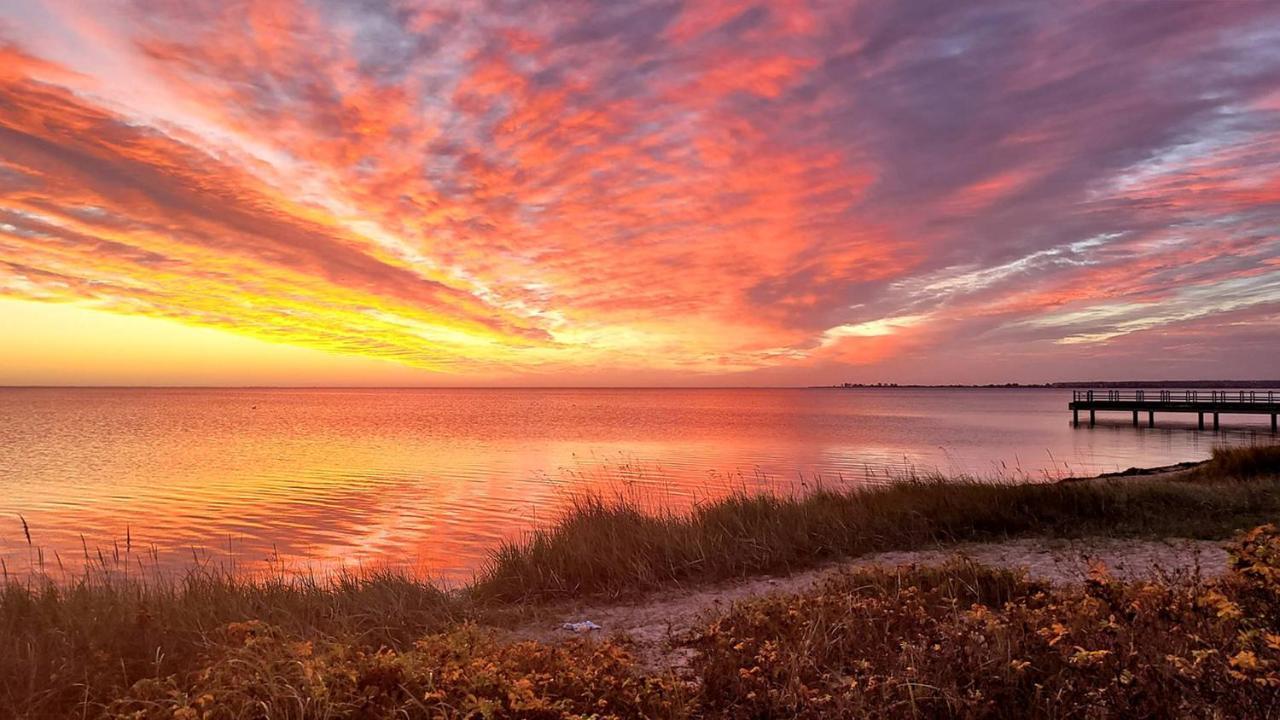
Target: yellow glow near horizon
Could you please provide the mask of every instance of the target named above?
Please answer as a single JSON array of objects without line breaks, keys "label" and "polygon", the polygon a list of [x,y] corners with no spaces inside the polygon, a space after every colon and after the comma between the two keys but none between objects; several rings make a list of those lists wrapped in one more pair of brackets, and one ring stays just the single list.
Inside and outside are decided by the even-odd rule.
[{"label": "yellow glow near horizon", "polygon": [[4,350],[0,357],[0,385],[72,384],[77,385],[206,385],[408,384],[429,382],[435,374],[388,361],[266,341],[216,329],[193,326],[166,319],[132,315],[119,315],[69,303],[50,303],[0,298],[0,315],[5,335]]}]

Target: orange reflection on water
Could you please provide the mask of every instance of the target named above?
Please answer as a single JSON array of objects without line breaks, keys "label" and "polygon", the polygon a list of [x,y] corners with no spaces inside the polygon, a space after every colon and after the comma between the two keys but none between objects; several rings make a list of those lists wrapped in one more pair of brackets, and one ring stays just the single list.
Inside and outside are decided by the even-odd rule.
[{"label": "orange reflection on water", "polygon": [[[469,579],[499,542],[553,519],[570,492],[630,492],[657,506],[677,507],[733,489],[793,491],[819,474],[826,483],[881,481],[888,475],[935,469],[1034,480],[1048,476],[1098,472],[1198,458],[1224,438],[1248,439],[1249,433],[1214,436],[1176,427],[1152,432],[1119,426],[1080,431],[1070,428],[1060,391],[620,390],[252,390],[0,389],[0,488],[8,531],[0,535],[0,555],[13,570],[39,561],[73,567],[100,548],[109,556],[129,537],[129,553],[168,568],[182,568],[196,555],[251,571],[277,561],[294,568],[396,564],[454,580]],[[18,516],[29,525],[33,545],[27,545]]]}]

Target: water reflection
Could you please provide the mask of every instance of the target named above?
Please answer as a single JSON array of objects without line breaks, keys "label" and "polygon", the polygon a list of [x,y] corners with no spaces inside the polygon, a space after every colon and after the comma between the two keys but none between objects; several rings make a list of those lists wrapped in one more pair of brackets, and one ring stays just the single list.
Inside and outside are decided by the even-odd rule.
[{"label": "water reflection", "polygon": [[1073,430],[1066,407],[1070,392],[1023,390],[101,390],[9,389],[0,391],[0,555],[12,569],[32,561],[17,515],[28,520],[34,544],[67,563],[128,534],[139,548],[154,546],[161,565],[177,567],[190,561],[192,549],[214,556],[230,551],[246,569],[275,558],[324,568],[336,563],[406,562],[447,578],[467,579],[495,544],[553,516],[566,493],[584,489],[628,490],[677,508],[733,487],[791,489],[820,475],[824,483],[877,482],[903,473],[941,471],[1030,481],[1202,458],[1215,444],[1248,442],[1266,427],[1202,433],[1182,424],[1136,429],[1124,421]]}]

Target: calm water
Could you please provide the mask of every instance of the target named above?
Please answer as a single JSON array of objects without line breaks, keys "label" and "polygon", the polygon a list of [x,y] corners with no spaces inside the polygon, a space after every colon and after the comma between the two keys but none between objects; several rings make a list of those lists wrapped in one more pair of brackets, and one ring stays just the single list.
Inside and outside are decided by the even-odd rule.
[{"label": "calm water", "polygon": [[[176,568],[196,554],[249,569],[277,558],[292,567],[406,562],[440,577],[467,579],[497,542],[552,518],[568,492],[588,488],[641,492],[652,501],[679,506],[738,487],[789,490],[820,475],[825,483],[883,482],[886,475],[935,470],[1032,480],[1202,459],[1216,443],[1244,443],[1269,435],[1261,420],[1238,419],[1247,430],[1196,432],[1187,421],[1162,418],[1158,429],[1133,429],[1122,417],[1093,429],[1070,427],[1067,390],[260,390],[4,389],[0,391],[0,555],[11,570],[37,562],[42,548],[46,565],[78,563],[86,551],[123,552],[127,535],[134,555],[146,549],[146,562]],[[28,547],[18,515],[27,519],[33,544]]]}]

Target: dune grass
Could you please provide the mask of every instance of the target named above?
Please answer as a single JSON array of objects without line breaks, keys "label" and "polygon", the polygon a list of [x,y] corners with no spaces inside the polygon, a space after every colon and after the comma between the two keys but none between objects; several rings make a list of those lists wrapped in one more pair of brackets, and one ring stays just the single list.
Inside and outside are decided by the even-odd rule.
[{"label": "dune grass", "polygon": [[1254,445],[1235,447],[1218,447],[1213,450],[1210,460],[1198,467],[1193,474],[1197,479],[1210,480],[1227,478],[1242,479],[1280,476],[1280,445]]},{"label": "dune grass", "polygon": [[654,511],[627,497],[578,496],[557,523],[499,548],[475,592],[511,601],[587,594],[620,595],[676,584],[788,571],[835,558],[964,541],[992,540],[1029,535],[1072,537],[1091,535],[1220,538],[1246,528],[1280,518],[1280,451],[1275,448],[1216,449],[1211,460],[1180,479],[1145,477],[1051,483],[1017,484],[970,479],[920,478],[887,485],[840,490],[820,489],[803,495],[737,494],[699,506],[687,514]]},{"label": "dune grass", "polygon": [[361,647],[408,646],[424,635],[453,625],[471,615],[459,599],[425,582],[391,571],[327,577],[277,576],[245,579],[220,569],[200,568],[177,578],[124,576],[113,566],[97,564],[70,581],[56,582],[44,576],[8,580],[0,589],[0,706],[22,717],[62,717],[67,708],[80,707],[90,715],[139,680],[195,672],[211,651],[223,648],[228,624],[251,620],[294,638],[338,638]]}]

